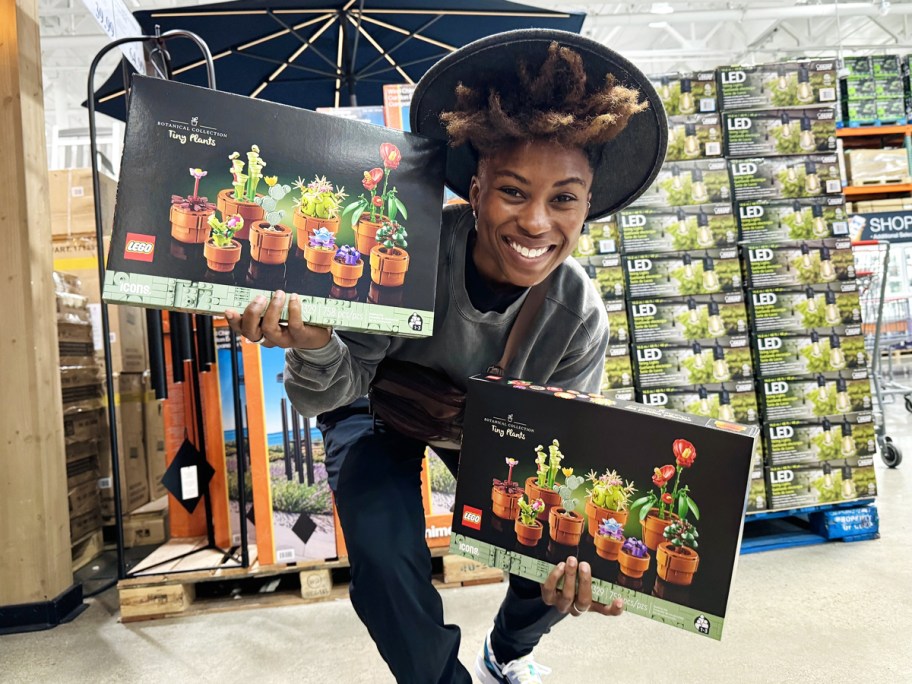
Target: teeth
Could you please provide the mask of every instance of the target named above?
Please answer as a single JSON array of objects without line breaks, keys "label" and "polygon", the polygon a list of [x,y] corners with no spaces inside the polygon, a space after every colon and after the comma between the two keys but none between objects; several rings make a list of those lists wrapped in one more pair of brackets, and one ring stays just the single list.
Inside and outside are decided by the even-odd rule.
[{"label": "teeth", "polygon": [[523,256],[527,258],[537,258],[545,254],[548,250],[548,248],[542,248],[535,250],[530,250],[529,248],[522,246],[512,240],[507,242],[510,246],[510,247]]}]

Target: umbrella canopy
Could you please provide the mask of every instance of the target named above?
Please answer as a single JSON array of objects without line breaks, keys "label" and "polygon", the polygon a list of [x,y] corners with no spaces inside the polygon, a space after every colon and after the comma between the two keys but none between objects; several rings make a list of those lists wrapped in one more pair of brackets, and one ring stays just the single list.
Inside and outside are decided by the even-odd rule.
[{"label": "umbrella canopy", "polygon": [[[157,25],[163,32],[180,28],[197,34],[208,44],[214,58],[219,90],[310,109],[322,106],[381,105],[383,83],[415,83],[431,65],[460,46],[486,36],[508,30],[533,27],[557,29],[579,33],[585,14],[549,11],[500,0],[241,0],[232,2],[133,13],[146,34],[154,34]],[[175,40],[168,43],[174,80],[196,85],[206,85],[206,67],[196,47],[187,40]],[[96,93],[97,110],[125,121],[125,102],[122,74],[118,69]]]}]

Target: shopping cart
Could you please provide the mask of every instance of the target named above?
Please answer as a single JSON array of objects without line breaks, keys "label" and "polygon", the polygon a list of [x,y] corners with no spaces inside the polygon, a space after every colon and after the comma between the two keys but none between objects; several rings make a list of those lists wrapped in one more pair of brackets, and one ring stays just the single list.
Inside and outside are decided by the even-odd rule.
[{"label": "shopping cart", "polygon": [[[897,381],[892,364],[892,349],[906,345],[910,338],[910,312],[908,300],[896,298],[886,299],[886,280],[890,246],[889,242],[879,241],[853,241],[853,249],[861,310],[862,326],[875,399],[874,418],[877,437],[883,461],[889,467],[894,468],[902,462],[902,452],[886,433],[884,407],[885,399],[899,395],[903,396],[906,409],[912,413],[912,388]],[[887,366],[884,368],[884,352],[886,352]]]}]

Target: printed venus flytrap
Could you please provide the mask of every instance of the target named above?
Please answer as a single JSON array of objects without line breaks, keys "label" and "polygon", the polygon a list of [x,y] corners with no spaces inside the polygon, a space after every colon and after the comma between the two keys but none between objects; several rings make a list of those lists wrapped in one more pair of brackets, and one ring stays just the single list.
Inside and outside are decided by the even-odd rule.
[{"label": "printed venus flytrap", "polygon": [[190,168],[189,173],[194,179],[194,188],[192,194],[186,196],[172,195],[170,211],[171,235],[174,239],[182,243],[195,244],[206,243],[210,230],[208,219],[215,213],[216,205],[208,201],[208,197],[200,196],[199,189],[200,180],[208,174],[200,168]]},{"label": "printed venus flytrap", "polygon": [[232,179],[232,188],[223,189],[218,193],[217,202],[218,209],[223,217],[238,215],[244,220],[244,228],[235,235],[237,239],[248,239],[249,233],[249,227],[264,219],[265,210],[255,202],[260,181],[263,177],[262,172],[267,163],[260,157],[260,148],[254,144],[246,155],[247,160],[245,173],[245,163],[237,151],[233,152],[228,157],[231,162],[230,172]]}]

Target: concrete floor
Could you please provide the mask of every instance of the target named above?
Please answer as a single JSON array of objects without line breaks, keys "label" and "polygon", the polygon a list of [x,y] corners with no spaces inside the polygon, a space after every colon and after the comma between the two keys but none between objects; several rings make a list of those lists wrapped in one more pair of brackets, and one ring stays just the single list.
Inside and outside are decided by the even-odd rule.
[{"label": "concrete floor", "polygon": [[[904,450],[907,462],[896,470],[878,469],[881,540],[850,544],[839,543],[744,556],[740,561],[722,643],[713,642],[630,615],[612,619],[592,615],[564,621],[541,645],[536,656],[555,670],[549,681],[564,682],[604,679],[652,684],[659,678],[683,682],[843,682],[855,677],[867,682],[905,682],[912,653],[912,544],[912,526],[906,514],[912,491],[912,418],[898,403],[888,409],[888,431]],[[393,681],[347,601],[237,612],[127,625],[117,623],[117,596],[110,591],[94,601],[77,621],[46,632],[0,638],[0,682],[184,682],[237,681],[372,684]],[[462,661],[472,663],[504,591],[504,584],[443,591],[447,620],[463,626]]]}]

